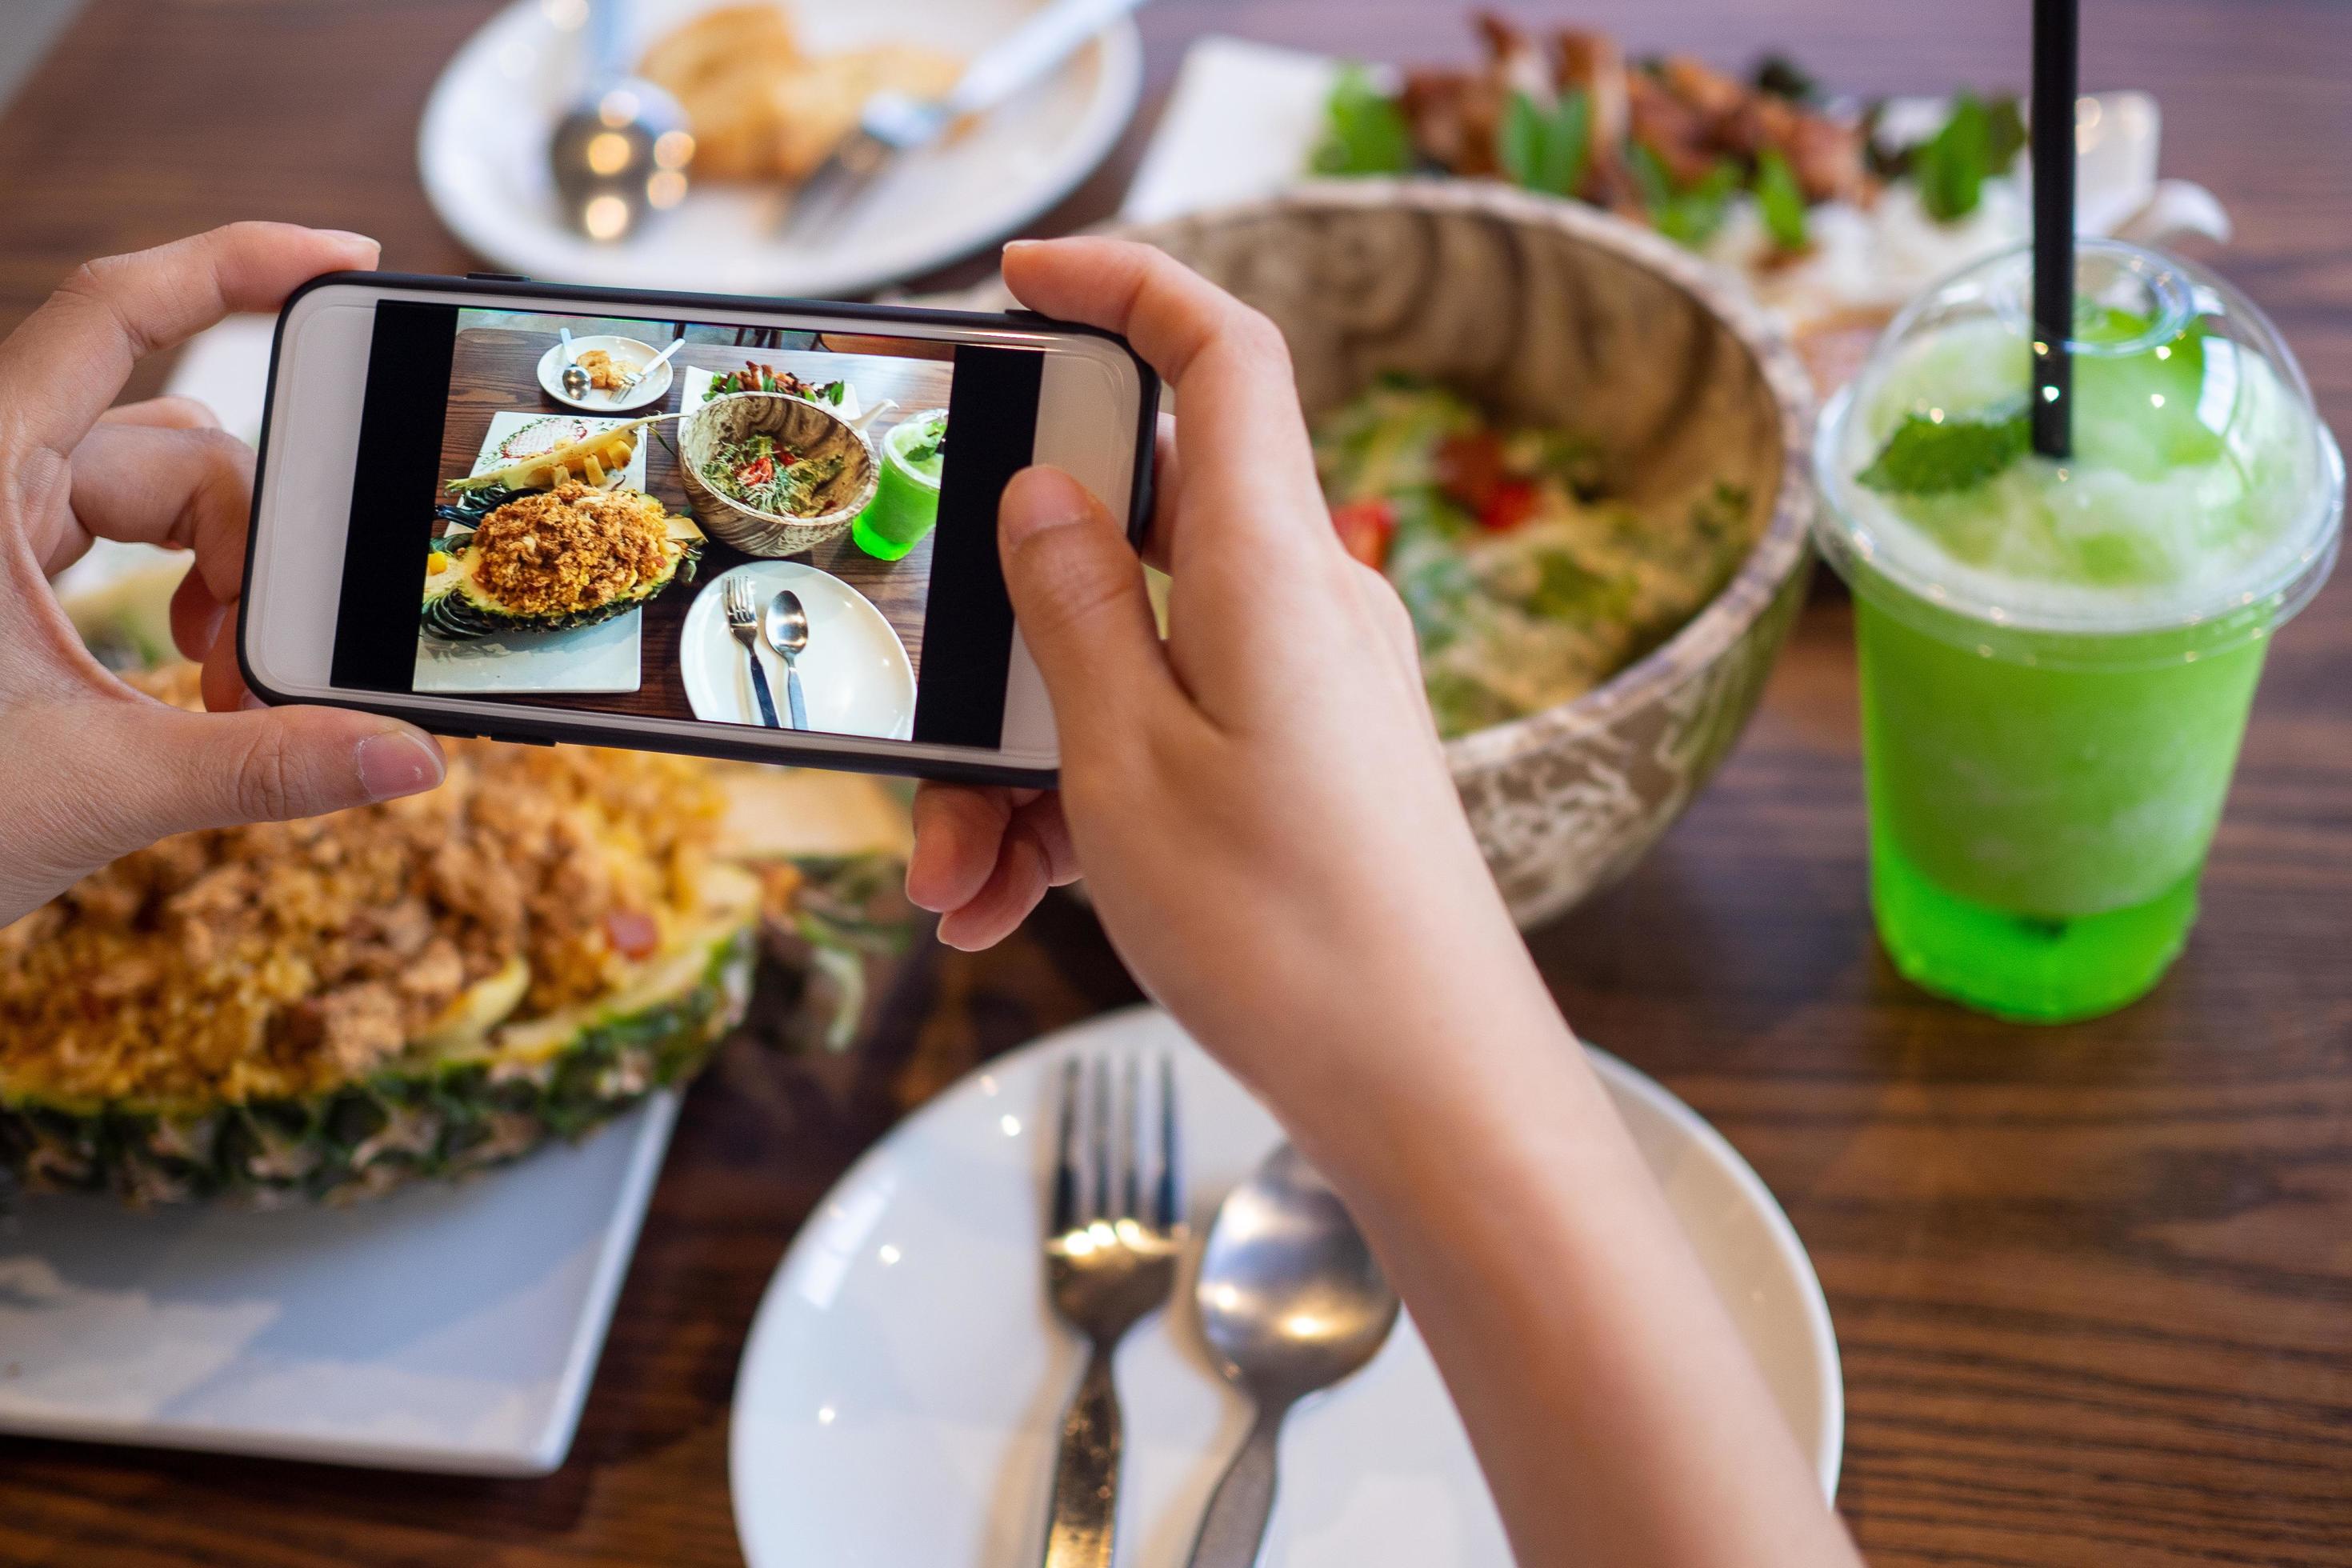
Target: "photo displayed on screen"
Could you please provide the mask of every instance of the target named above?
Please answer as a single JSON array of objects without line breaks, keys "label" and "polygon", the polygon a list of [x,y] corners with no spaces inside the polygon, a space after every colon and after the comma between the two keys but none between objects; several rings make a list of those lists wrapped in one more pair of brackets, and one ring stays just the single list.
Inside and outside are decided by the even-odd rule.
[{"label": "photo displayed on screen", "polygon": [[481,309],[457,309],[410,689],[419,693],[528,701],[531,706],[898,740],[914,738],[941,493],[954,443],[950,416],[957,347],[922,339]]}]

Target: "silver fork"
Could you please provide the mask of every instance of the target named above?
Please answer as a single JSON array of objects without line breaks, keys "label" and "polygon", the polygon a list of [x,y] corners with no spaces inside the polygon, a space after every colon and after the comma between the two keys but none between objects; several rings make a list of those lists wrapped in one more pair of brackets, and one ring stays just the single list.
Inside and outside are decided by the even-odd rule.
[{"label": "silver fork", "polygon": [[781,727],[771,690],[758,656],[759,628],[758,609],[752,599],[748,579],[739,576],[727,579],[722,605],[729,631],[742,647],[749,665],[762,722],[769,727]]},{"label": "silver fork", "polygon": [[[1068,1061],[1064,1068],[1050,1223],[1045,1245],[1048,1294],[1056,1316],[1090,1342],[1087,1368],[1064,1415],[1043,1568],[1106,1568],[1112,1562],[1122,1440],[1121,1415],[1113,1380],[1114,1352],[1129,1327],[1170,1300],[1185,1235],[1177,1164],[1177,1115],[1171,1060],[1163,1055],[1158,1060],[1158,1158],[1148,1182],[1139,1169],[1143,1142],[1139,1067],[1131,1055],[1119,1064],[1117,1123],[1113,1118],[1111,1072],[1100,1062]],[[1086,1158],[1079,1155],[1081,1121],[1087,1122]]]}]

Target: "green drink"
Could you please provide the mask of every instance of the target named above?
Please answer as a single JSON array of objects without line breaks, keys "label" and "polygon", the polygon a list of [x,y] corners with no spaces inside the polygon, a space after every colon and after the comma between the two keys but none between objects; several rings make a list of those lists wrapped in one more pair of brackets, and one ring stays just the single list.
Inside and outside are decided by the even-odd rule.
[{"label": "green drink", "polygon": [[2021,399],[2031,380],[2030,260],[2021,253],[1998,258],[1945,283],[1895,321],[1855,384],[1827,410],[1817,442],[1823,552],[1854,588],[1874,910],[1881,938],[1900,971],[1925,987],[2002,1016],[2046,1022],[2092,1016],[2125,1005],[2152,987],[2183,945],[2270,634],[2314,593],[2334,561],[2342,511],[2343,468],[2289,353],[2261,313],[2219,279],[2178,260],[2118,244],[2081,245],[2074,362],[2073,451],[2058,461],[2031,452]]},{"label": "green drink", "polygon": [[940,484],[946,456],[947,410],[936,409],[910,416],[891,428],[880,445],[880,475],[875,498],[853,522],[853,538],[858,546],[879,560],[895,561],[905,557],[936,524]]}]

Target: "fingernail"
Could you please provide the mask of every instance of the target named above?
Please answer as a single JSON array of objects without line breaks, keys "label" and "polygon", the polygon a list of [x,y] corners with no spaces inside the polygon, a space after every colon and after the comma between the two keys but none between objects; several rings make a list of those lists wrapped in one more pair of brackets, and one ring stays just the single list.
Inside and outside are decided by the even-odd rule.
[{"label": "fingernail", "polygon": [[269,707],[268,703],[249,690],[246,690],[241,696],[238,702],[239,710],[264,710]]},{"label": "fingernail", "polygon": [[442,781],[445,767],[436,751],[420,737],[404,730],[372,734],[360,742],[356,751],[356,768],[362,786],[371,799],[381,801],[411,795],[437,786]]},{"label": "fingernail", "polygon": [[1036,247],[1047,242],[1035,238],[1018,238],[1003,242],[1003,251],[1007,254]]},{"label": "fingernail", "polygon": [[1008,548],[1051,529],[1078,522],[1088,517],[1092,500],[1074,478],[1056,468],[1038,465],[1017,474],[1005,489],[1000,506],[1000,542]]},{"label": "fingernail", "polygon": [[352,231],[331,228],[326,228],[316,231],[327,236],[370,247],[381,251],[381,243],[373,237]]}]

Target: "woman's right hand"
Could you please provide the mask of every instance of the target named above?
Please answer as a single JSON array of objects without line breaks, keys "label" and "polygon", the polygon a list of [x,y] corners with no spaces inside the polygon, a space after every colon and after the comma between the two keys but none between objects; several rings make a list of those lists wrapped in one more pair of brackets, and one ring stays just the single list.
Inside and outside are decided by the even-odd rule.
[{"label": "woman's right hand", "polygon": [[1342,1054],[1291,1050],[1299,1030],[1352,1032],[1349,1079],[1378,1069],[1381,1039],[1443,1037],[1467,1019],[1516,1011],[1565,1035],[1499,900],[1464,817],[1426,706],[1406,612],[1384,579],[1348,556],[1328,521],[1283,340],[1269,321],[1151,247],[1108,239],[1072,239],[1007,247],[1005,281],[1029,307],[1122,333],[1166,378],[1181,412],[1171,447],[1164,440],[1149,553],[1171,574],[1166,642],[1158,636],[1137,554],[1103,507],[1064,473],[1040,467],[1015,477],[1001,504],[1000,542],[1010,597],[1054,702],[1063,752],[1059,795],[928,785],[919,799],[910,896],[943,914],[943,939],[984,947],[1012,930],[1047,888],[1084,871],[1108,931],[1143,985],[1275,1102],[1311,1100]]},{"label": "woman's right hand", "polygon": [[1105,927],[1142,984],[1262,1098],[1347,1198],[1446,1377],[1522,1563],[1650,1568],[1858,1568],[1855,1558],[1645,1166],[1534,969],[1468,830],[1425,704],[1407,617],[1387,584],[1347,556],[1328,521],[1283,342],[1268,321],[1154,250],[1108,240],[1069,240],[1007,248],[1006,282],[1033,308],[1122,332],[1176,389],[1180,412],[1150,548],[1171,574],[1166,643],[1158,638],[1135,552],[1100,505],[1064,474],[1033,468],[1006,488],[999,536],[1010,596],[1054,703],[1064,761],[1059,795],[933,786],[919,796],[911,897],[943,912],[943,938],[982,946],[1008,931],[1046,889],[1084,868]]}]

